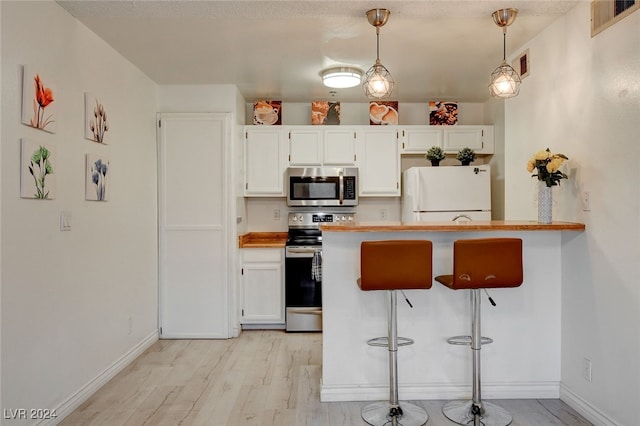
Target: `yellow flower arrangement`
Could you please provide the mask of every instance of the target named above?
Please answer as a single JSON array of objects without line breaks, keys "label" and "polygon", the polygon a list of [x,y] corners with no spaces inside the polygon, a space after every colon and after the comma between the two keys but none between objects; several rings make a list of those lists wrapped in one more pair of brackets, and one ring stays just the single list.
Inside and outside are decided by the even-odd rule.
[{"label": "yellow flower arrangement", "polygon": [[569,158],[562,154],[552,154],[548,148],[544,150],[536,152],[529,160],[527,164],[527,171],[530,172],[538,171],[531,176],[536,176],[541,181],[545,182],[547,187],[558,185],[561,179],[568,179],[567,175],[559,170],[564,161]]}]

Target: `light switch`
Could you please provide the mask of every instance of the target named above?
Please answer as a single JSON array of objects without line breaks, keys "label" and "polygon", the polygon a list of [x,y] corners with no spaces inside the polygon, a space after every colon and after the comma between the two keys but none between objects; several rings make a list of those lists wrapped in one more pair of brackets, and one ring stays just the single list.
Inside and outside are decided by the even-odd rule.
[{"label": "light switch", "polygon": [[62,211],[60,217],[60,231],[71,231],[71,220],[72,216],[71,212],[67,211]]}]

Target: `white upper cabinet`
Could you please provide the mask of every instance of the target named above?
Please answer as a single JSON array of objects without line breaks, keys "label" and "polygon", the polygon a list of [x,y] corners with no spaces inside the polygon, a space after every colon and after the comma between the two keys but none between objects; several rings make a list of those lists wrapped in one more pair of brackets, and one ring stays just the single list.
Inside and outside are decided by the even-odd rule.
[{"label": "white upper cabinet", "polygon": [[467,147],[471,148],[478,154],[494,154],[494,137],[493,126],[471,126],[467,125],[463,126],[459,125],[457,126],[443,127],[444,137],[444,151],[448,153],[456,153],[461,149]]},{"label": "white upper cabinet", "polygon": [[400,196],[400,156],[398,139],[400,130],[395,127],[379,126],[361,129],[358,138],[358,146],[357,165],[359,169],[359,196],[365,197],[370,196]]},{"label": "white upper cabinet", "polygon": [[289,166],[351,166],[355,164],[355,147],[356,131],[352,128],[347,127],[343,128],[323,129],[316,126],[301,126],[299,127],[288,127],[289,149]]},{"label": "white upper cabinet", "polygon": [[280,126],[266,127],[253,127],[247,126],[244,131],[245,139],[244,153],[245,157],[245,183],[244,196],[285,196],[284,177],[286,169],[286,142],[283,136],[283,132]]},{"label": "white upper cabinet", "polygon": [[289,128],[288,132],[289,144],[289,166],[318,166],[322,164],[322,156],[323,150],[322,143],[323,139],[322,130],[309,127],[303,127],[299,128]]},{"label": "white upper cabinet", "polygon": [[434,146],[443,147],[443,133],[442,129],[437,127],[417,125],[418,126],[403,126],[401,133],[401,152],[409,154],[425,154],[430,147]]},{"label": "white upper cabinet", "polygon": [[324,130],[324,138],[323,165],[330,166],[355,165],[356,159],[355,145],[356,143],[356,130],[353,128],[345,128],[341,129],[335,128]]}]

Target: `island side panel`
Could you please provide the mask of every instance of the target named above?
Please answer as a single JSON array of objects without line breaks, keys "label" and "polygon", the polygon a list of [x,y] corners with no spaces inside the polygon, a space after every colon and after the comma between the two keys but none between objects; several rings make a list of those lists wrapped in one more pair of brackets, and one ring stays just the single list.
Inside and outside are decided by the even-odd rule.
[{"label": "island side panel", "polygon": [[[434,242],[433,263],[434,276],[450,273],[452,266],[452,246],[454,240],[463,238],[514,237],[523,238],[524,284],[519,288],[490,290],[498,306],[492,307],[483,295],[482,335],[494,338],[494,344],[482,346],[483,397],[488,398],[557,398],[559,394],[560,358],[561,232],[324,232],[323,237],[323,367],[321,401],[349,401],[387,399],[388,395],[387,352],[385,348],[367,346],[366,340],[387,334],[387,292],[362,292],[356,282],[360,272],[360,242],[367,240],[408,239],[428,239]],[[400,399],[444,399],[469,397],[471,392],[471,352],[468,346],[455,346],[445,343],[448,337],[470,333],[470,304],[469,290],[452,291],[435,282],[432,289],[405,292],[415,307],[410,309],[400,294],[398,298],[398,334],[415,339],[416,344],[398,349]]]}]

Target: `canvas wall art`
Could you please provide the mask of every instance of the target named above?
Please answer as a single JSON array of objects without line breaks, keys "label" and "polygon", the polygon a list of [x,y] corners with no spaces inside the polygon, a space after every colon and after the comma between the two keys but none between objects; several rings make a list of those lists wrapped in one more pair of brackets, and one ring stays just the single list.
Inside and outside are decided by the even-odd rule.
[{"label": "canvas wall art", "polygon": [[103,103],[91,93],[85,92],[85,138],[99,143],[108,144],[105,137],[109,129],[109,123],[107,117],[107,110]]},{"label": "canvas wall art", "polygon": [[22,66],[23,74],[22,97],[22,123],[31,127],[55,134],[56,126],[56,93],[49,74],[38,68],[28,65]]},{"label": "canvas wall art", "polygon": [[253,103],[253,124],[260,125],[282,125],[282,106],[281,101],[265,100],[260,100]]},{"label": "canvas wall art", "polygon": [[369,106],[370,120],[370,125],[397,125],[399,121],[399,116],[398,101],[371,101]]},{"label": "canvas wall art", "polygon": [[39,143],[35,141],[27,139],[21,139],[21,183],[20,194],[22,198],[45,199],[54,199],[56,195],[56,157],[55,147],[49,144]]},{"label": "canvas wall art", "polygon": [[311,119],[312,125],[340,125],[340,102],[318,101],[311,102]]},{"label": "canvas wall art", "polygon": [[457,101],[429,101],[429,125],[456,125],[458,121],[458,105]]},{"label": "canvas wall art", "polygon": [[85,193],[85,199],[91,201],[108,201],[110,196],[110,159],[104,155],[90,154],[86,154],[86,170]]}]

